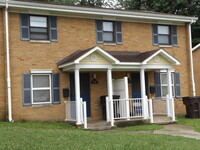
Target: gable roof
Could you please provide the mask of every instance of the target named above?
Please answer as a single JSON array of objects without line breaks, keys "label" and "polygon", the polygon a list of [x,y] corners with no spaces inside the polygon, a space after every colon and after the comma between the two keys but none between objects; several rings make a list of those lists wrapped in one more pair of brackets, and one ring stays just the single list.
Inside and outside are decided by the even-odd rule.
[{"label": "gable roof", "polygon": [[198,44],[194,47],[193,46],[192,51],[194,51],[198,49],[199,47],[200,49],[200,43]]},{"label": "gable roof", "polygon": [[83,50],[78,50],[75,52],[66,57],[57,63],[58,68],[59,67],[62,66],[66,64],[72,64],[79,63],[81,60],[89,55],[94,52],[97,51],[106,57],[111,60],[116,64],[125,63],[134,63],[147,64],[147,62],[157,55],[159,54],[161,55],[173,64],[175,65],[179,65],[180,63],[180,62],[168,53],[162,49],[158,49],[152,50],[146,52],[142,52],[126,51],[107,51],[98,46]]}]

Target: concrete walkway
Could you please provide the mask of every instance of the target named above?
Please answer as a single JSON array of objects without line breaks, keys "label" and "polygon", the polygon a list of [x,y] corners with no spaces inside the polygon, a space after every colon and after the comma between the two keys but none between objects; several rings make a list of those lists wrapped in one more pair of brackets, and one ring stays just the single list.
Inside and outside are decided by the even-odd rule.
[{"label": "concrete walkway", "polygon": [[146,133],[161,134],[165,134],[175,136],[181,136],[189,138],[199,139],[200,141],[200,133],[195,131],[194,128],[194,127],[183,125],[174,124],[171,124],[167,125],[163,125],[164,127],[164,129],[152,131],[134,131],[112,130],[108,130],[106,131],[113,132],[121,132],[138,133]]}]

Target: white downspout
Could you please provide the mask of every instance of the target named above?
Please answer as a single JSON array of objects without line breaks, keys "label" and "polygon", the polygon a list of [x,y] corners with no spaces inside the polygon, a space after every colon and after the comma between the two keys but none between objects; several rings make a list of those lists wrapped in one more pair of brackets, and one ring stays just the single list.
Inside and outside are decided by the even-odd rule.
[{"label": "white downspout", "polygon": [[6,1],[5,16],[5,20],[6,36],[6,55],[7,71],[7,92],[8,96],[7,94],[8,98],[8,120],[11,122],[13,122],[12,117],[12,110],[11,95],[11,85],[10,70],[10,54],[9,50],[10,52],[9,45],[9,33],[8,18],[8,2],[9,0]]},{"label": "white downspout", "polygon": [[191,71],[192,85],[192,92],[193,96],[196,96],[195,83],[194,79],[194,75],[193,60],[192,48],[192,44],[191,29],[191,24],[194,22],[193,19],[189,25],[189,37],[190,51],[190,59],[191,63],[190,61],[191,65]]}]

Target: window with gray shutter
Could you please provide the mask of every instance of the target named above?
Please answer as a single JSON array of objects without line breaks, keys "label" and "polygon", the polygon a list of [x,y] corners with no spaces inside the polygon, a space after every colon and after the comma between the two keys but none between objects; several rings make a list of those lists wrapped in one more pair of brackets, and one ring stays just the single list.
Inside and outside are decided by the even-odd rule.
[{"label": "window with gray shutter", "polygon": [[[167,73],[165,72],[155,72],[155,81],[156,93],[156,97],[166,97],[166,96],[168,93],[168,88],[167,77]],[[181,96],[180,77],[180,73],[178,72],[173,72],[171,73],[172,85],[171,83],[172,93],[173,97],[179,97]]]},{"label": "window with gray shutter", "polygon": [[152,25],[153,35],[153,45],[158,45],[158,32],[157,25],[155,24]]},{"label": "window with gray shutter", "polygon": [[57,17],[55,16],[51,16],[49,17],[50,19],[50,40],[53,41],[58,41],[58,37],[57,22]]},{"label": "window with gray shutter", "polygon": [[52,88],[53,90],[52,89],[53,93],[53,104],[60,104],[60,78],[59,73],[53,73],[52,76],[52,83],[53,83]]},{"label": "window with gray shutter", "polygon": [[177,97],[181,97],[181,93],[180,80],[180,73],[179,72],[175,72],[174,74],[175,84],[175,96]]},{"label": "window with gray shutter", "polygon": [[116,24],[116,43],[118,44],[122,44],[122,23],[119,21],[117,21]]},{"label": "window with gray shutter", "polygon": [[96,20],[96,29],[97,39],[97,43],[103,43],[103,21],[101,20]]},{"label": "window with gray shutter", "polygon": [[28,106],[31,105],[31,74],[23,74],[23,104],[24,106]]},{"label": "window with gray shutter", "polygon": [[30,40],[29,27],[29,15],[27,14],[21,14],[20,16],[21,20],[20,18],[21,22],[21,40]]},{"label": "window with gray shutter", "polygon": [[154,75],[155,85],[156,97],[161,97],[161,85],[160,72],[155,72]]},{"label": "window with gray shutter", "polygon": [[172,27],[171,25],[171,35],[172,33],[171,37],[172,45],[174,46],[178,46],[178,41],[177,30],[177,26],[173,25]]},{"label": "window with gray shutter", "polygon": [[45,40],[58,41],[57,21],[57,17],[55,16],[41,16],[37,15],[21,14],[21,39],[24,40]]},{"label": "window with gray shutter", "polygon": [[178,41],[177,30],[177,26],[175,25],[164,25],[152,24],[153,41],[153,45],[167,45],[178,46]]},{"label": "window with gray shutter", "polygon": [[108,21],[96,20],[96,29],[97,39],[97,43],[111,43],[122,44],[122,23],[119,21],[115,22],[111,21]]}]

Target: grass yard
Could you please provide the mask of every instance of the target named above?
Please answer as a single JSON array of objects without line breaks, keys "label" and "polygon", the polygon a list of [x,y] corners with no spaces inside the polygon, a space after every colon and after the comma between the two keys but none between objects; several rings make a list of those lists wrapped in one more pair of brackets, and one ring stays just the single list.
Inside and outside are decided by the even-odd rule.
[{"label": "grass yard", "polygon": [[64,123],[8,123],[0,122],[0,149],[13,150],[13,149],[22,150],[29,150],[34,149],[38,150],[42,149],[53,150],[99,150],[134,150],[188,150],[190,149],[195,150],[199,150],[200,145],[200,141],[198,140],[181,137],[176,137],[167,135],[163,135],[135,133],[115,133],[107,132],[89,131],[85,131],[80,129],[76,129],[71,126]]},{"label": "grass yard", "polygon": [[200,132],[200,119],[194,119],[186,118],[183,116],[179,116],[177,117],[178,123],[179,124],[186,125],[195,127],[195,130],[198,132]]}]

